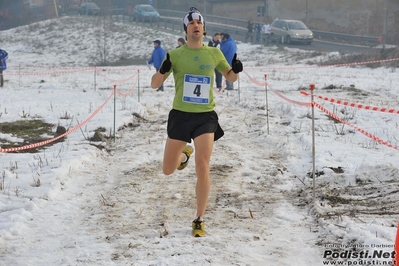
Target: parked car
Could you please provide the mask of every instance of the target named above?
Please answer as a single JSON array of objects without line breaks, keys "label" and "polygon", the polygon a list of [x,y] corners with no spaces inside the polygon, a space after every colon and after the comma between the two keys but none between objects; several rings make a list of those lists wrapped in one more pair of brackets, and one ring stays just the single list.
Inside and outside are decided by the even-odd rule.
[{"label": "parked car", "polygon": [[101,10],[95,3],[91,2],[84,2],[86,3],[82,3],[79,10],[79,14],[82,15],[101,15]]},{"label": "parked car", "polygon": [[136,5],[133,10],[132,13],[133,22],[134,21],[138,21],[143,22],[147,21],[152,22],[158,22],[160,17],[159,13],[156,10],[153,6],[145,4],[140,4],[142,5]]},{"label": "parked car", "polygon": [[287,43],[288,44],[292,42],[297,42],[309,44],[313,41],[313,32],[307,28],[307,27],[303,22],[299,20],[295,20],[281,19],[277,18],[272,22],[271,27],[271,39],[277,42]]}]

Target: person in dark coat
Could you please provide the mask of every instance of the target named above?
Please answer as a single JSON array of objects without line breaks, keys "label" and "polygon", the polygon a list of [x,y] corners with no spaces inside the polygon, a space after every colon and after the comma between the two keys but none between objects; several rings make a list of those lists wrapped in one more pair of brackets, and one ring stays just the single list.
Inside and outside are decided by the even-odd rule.
[{"label": "person in dark coat", "polygon": [[[213,47],[220,48],[220,35],[219,33],[215,33],[212,39],[208,42],[208,46]],[[215,80],[217,89],[220,91],[222,86],[222,74],[218,71],[217,71],[215,67]]]},{"label": "person in dark coat", "polygon": [[[159,40],[155,40],[154,42],[153,40],[154,48],[151,58],[148,61],[148,65],[153,64],[155,69],[156,69],[156,72],[158,72],[164,59],[166,54],[165,50],[161,47],[161,41]],[[157,90],[158,91],[164,91],[163,82]]]},{"label": "person in dark coat", "polygon": [[258,22],[255,26],[256,39],[256,43],[260,43],[261,29],[262,27]]},{"label": "person in dark coat", "polygon": [[186,43],[185,39],[180,37],[179,39],[178,37],[178,46],[175,48],[178,48],[182,46]]},{"label": "person in dark coat", "polygon": [[4,80],[3,71],[6,70],[6,61],[8,58],[8,53],[4,50],[0,49],[0,87],[3,87],[4,83]]},{"label": "person in dark coat", "polygon": [[252,21],[248,21],[247,28],[247,33],[245,38],[245,42],[247,42],[247,39],[250,38],[252,43],[253,41],[253,23]]}]

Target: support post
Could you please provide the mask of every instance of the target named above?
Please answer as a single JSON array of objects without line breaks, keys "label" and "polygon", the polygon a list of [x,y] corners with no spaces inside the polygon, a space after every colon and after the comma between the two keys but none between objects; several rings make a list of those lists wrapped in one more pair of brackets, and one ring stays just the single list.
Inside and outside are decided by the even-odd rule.
[{"label": "support post", "polygon": [[114,88],[114,126],[113,124],[114,130],[113,130],[114,132],[113,136],[114,142],[115,144],[116,140],[116,86],[117,86],[115,83]]},{"label": "support post", "polygon": [[312,195],[313,203],[315,200],[315,192],[316,182],[315,160],[315,128],[314,105],[314,92],[315,86],[314,84],[310,84],[311,97],[312,109],[312,156],[313,168],[312,172],[313,180],[313,186]]},{"label": "support post", "polygon": [[140,71],[138,68],[137,72],[138,70],[138,79],[137,84],[138,98],[138,102],[140,102]]},{"label": "support post", "polygon": [[240,91],[241,93],[240,86],[240,76],[238,76],[238,81],[237,79],[238,85],[238,102],[240,102],[240,95],[241,97]]},{"label": "support post", "polygon": [[19,80],[19,90],[21,87],[21,66],[19,63],[19,68],[18,66],[19,72],[18,78]]},{"label": "support post", "polygon": [[265,82],[265,107],[267,123],[267,134],[269,134],[269,117],[268,108],[269,110],[268,105],[268,87],[267,78],[267,74],[264,74]]},{"label": "support post", "polygon": [[96,74],[97,70],[95,65],[94,70],[94,89],[96,92]]},{"label": "support post", "polygon": [[59,17],[58,10],[57,0],[54,0],[54,5],[55,9],[56,17]]}]

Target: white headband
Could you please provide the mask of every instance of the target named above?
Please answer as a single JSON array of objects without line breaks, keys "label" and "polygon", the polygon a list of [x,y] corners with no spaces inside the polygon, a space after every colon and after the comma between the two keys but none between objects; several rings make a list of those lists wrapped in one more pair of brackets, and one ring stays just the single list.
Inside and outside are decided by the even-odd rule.
[{"label": "white headband", "polygon": [[186,15],[183,20],[184,25],[187,27],[189,22],[195,19],[202,22],[203,24],[204,22],[203,16],[200,13],[196,12],[190,12],[187,14]]}]

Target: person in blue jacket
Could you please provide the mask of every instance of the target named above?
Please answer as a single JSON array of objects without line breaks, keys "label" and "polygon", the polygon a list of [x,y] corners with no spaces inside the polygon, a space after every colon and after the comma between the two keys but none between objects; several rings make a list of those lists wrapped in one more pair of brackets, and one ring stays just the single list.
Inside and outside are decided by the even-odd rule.
[{"label": "person in blue jacket", "polygon": [[[234,40],[235,39],[232,39],[228,33],[222,33],[222,40],[220,46],[220,48],[230,66],[232,65],[232,62],[233,58],[237,51],[237,46]],[[234,88],[233,83],[226,80],[226,90],[233,90]]]},{"label": "person in blue jacket", "polygon": [[1,49],[0,50],[0,87],[3,87],[4,83],[3,71],[6,70],[6,61],[8,58],[8,53],[5,51]]},{"label": "person in blue jacket", "polygon": [[[158,72],[162,64],[164,57],[165,59],[166,54],[165,50],[161,47],[161,41],[159,40],[155,40],[154,42],[153,40],[154,48],[151,58],[148,60],[148,64],[153,64],[153,65],[156,70],[156,72]],[[163,82],[160,87],[156,90],[159,91],[164,91]]]}]

